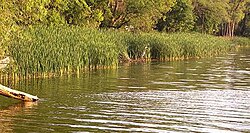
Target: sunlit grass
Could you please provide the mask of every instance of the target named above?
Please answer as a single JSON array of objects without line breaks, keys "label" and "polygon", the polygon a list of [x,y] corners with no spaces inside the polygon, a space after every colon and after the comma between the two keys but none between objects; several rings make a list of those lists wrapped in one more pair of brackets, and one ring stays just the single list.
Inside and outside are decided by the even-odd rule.
[{"label": "sunlit grass", "polygon": [[230,41],[226,39],[220,38],[214,36],[201,34],[197,33],[174,33],[170,34],[162,33],[144,33],[142,34],[136,35],[131,38],[128,39],[128,43],[126,45],[128,46],[129,50],[130,56],[136,59],[137,58],[141,56],[137,54],[143,53],[142,52],[146,46],[149,47],[150,51],[148,54],[150,54],[150,58],[162,60],[175,60],[193,58],[198,58],[214,56],[227,53],[233,46]]},{"label": "sunlit grass", "polygon": [[233,43],[238,45],[242,47],[250,47],[250,38],[242,37],[234,37],[232,40]]},{"label": "sunlit grass", "polygon": [[108,37],[109,35],[99,31],[81,28],[73,27],[40,27],[36,28],[30,28],[25,31],[21,37],[14,41],[10,48],[11,55],[14,59],[15,65],[17,68],[17,73],[23,75],[33,74],[50,73],[57,73],[62,74],[66,72],[78,72],[83,69],[93,69],[97,67],[116,67],[118,64],[118,59],[117,59],[119,52],[118,46]]},{"label": "sunlit grass", "polygon": [[28,76],[35,77],[55,75],[61,75],[67,73],[79,73],[86,70],[101,68],[107,68],[111,67],[116,68],[121,61],[125,58],[133,60],[149,60],[154,59],[163,61],[174,60],[178,60],[192,58],[199,58],[215,56],[229,52],[234,47],[233,43],[237,43],[241,41],[231,41],[231,40],[213,36],[196,33],[174,33],[170,34],[154,32],[152,33],[134,33],[122,31],[89,29],[80,27],[68,27],[64,26],[60,27],[52,27],[38,26],[40,27],[27,28],[15,39],[13,40],[12,44],[9,48],[10,54],[14,61],[10,71],[16,75],[27,77]]}]

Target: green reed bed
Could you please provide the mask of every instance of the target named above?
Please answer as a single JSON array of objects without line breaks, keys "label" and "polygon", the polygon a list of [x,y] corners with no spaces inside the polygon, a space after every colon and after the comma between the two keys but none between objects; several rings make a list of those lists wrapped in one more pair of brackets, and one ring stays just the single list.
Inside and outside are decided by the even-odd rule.
[{"label": "green reed bed", "polygon": [[236,44],[241,47],[250,47],[250,38],[242,37],[233,37],[235,38],[231,39],[232,43],[235,44]]},{"label": "green reed bed", "polygon": [[225,39],[216,37],[214,36],[206,35],[195,33],[175,33],[171,34],[161,33],[141,33],[143,34],[139,34],[128,37],[127,40],[128,52],[130,56],[134,59],[140,58],[144,50],[145,52],[145,47],[149,47],[146,51],[147,53],[146,57],[148,57],[152,59],[165,60],[175,60],[193,58],[199,58],[206,57],[215,56],[219,54],[224,54],[234,47],[232,46],[230,41]]},{"label": "green reed bed", "polygon": [[234,46],[231,40],[203,34],[193,33],[176,33],[170,34],[154,32],[150,33],[134,33],[122,31],[88,29],[88,28],[64,26],[60,27],[53,27],[37,26],[39,27],[28,28],[24,29],[18,37],[11,42],[12,46],[9,46],[9,54],[13,59],[13,63],[9,68],[8,72],[12,75],[17,75],[26,77],[44,77],[54,75],[60,75],[70,73],[79,73],[86,70],[100,68],[117,67],[120,62],[128,61],[149,60],[153,59],[165,61],[170,60],[178,60],[183,59],[208,57],[226,53],[231,50]]},{"label": "green reed bed", "polygon": [[107,37],[107,34],[94,30],[87,29],[74,27],[38,27],[26,29],[21,36],[22,38],[17,38],[10,47],[10,53],[15,63],[15,73],[22,75],[31,75],[29,74],[46,76],[46,74],[62,74],[66,72],[79,72],[80,70],[97,68],[98,67],[116,67],[118,63],[118,58],[119,50],[114,42]]}]

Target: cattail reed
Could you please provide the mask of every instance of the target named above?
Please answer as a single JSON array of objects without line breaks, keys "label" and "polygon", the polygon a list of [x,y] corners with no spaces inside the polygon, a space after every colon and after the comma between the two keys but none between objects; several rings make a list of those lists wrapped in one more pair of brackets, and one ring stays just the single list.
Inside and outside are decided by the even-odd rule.
[{"label": "cattail reed", "polygon": [[174,60],[178,60],[192,58],[198,58],[214,56],[221,54],[224,54],[231,50],[234,46],[231,40],[213,36],[196,33],[174,33],[170,34],[162,33],[134,33],[122,31],[103,30],[91,29],[88,28],[68,26],[54,27],[38,26],[40,27],[33,27],[25,29],[12,43],[9,47],[10,56],[13,58],[13,64],[10,65],[11,73],[26,78],[58,76],[71,73],[80,73],[86,70],[101,68],[113,68],[117,67],[119,62],[124,58],[128,58],[131,60],[149,60],[154,59],[163,61]]}]

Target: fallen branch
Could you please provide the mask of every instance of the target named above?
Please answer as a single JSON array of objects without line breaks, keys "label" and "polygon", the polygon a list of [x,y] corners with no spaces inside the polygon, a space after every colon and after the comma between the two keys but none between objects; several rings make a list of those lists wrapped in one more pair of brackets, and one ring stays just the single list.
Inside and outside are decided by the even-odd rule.
[{"label": "fallen branch", "polygon": [[34,102],[39,100],[40,99],[36,96],[31,95],[23,92],[11,89],[0,84],[0,95],[2,95],[8,97],[13,98],[24,101]]}]

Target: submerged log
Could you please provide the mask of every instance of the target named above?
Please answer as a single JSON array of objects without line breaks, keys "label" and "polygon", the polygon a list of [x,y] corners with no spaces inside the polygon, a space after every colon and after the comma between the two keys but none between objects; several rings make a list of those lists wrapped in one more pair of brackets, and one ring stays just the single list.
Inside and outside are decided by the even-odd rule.
[{"label": "submerged log", "polygon": [[35,96],[19,91],[11,89],[0,84],[0,95],[2,95],[8,97],[13,98],[24,101],[33,102],[37,101],[40,99],[36,96]]}]

